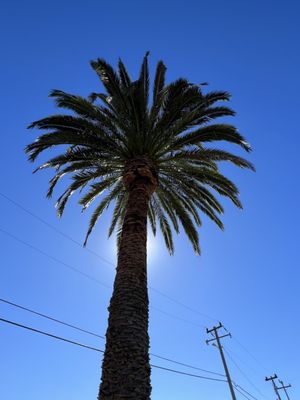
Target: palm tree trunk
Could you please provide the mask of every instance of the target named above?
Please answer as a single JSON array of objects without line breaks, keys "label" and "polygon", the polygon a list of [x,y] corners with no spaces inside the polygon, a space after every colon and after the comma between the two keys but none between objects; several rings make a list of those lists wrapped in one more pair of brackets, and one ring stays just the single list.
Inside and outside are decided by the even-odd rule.
[{"label": "palm tree trunk", "polygon": [[144,177],[138,177],[130,187],[128,203],[123,226],[118,258],[114,288],[109,308],[109,319],[106,337],[106,346],[102,368],[102,378],[98,400],[149,400],[151,391],[150,376],[149,351],[148,321],[149,305],[147,287],[147,273],[146,264],[147,252],[146,248],[147,242],[147,213],[151,190],[149,183]]}]

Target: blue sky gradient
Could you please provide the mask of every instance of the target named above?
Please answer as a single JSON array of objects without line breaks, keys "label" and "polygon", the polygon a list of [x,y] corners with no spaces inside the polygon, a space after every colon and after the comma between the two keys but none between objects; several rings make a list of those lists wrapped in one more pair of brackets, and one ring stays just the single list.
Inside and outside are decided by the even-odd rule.
[{"label": "blue sky gradient", "polygon": [[[239,211],[225,200],[224,233],[205,218],[200,232],[202,256],[196,257],[183,234],[175,240],[176,249],[174,257],[168,256],[159,234],[155,242],[150,237],[149,266],[149,286],[196,310],[190,310],[150,289],[150,320],[151,352],[217,372],[224,373],[216,347],[205,346],[206,329],[221,320],[234,337],[223,341],[224,345],[244,374],[228,359],[233,379],[258,399],[275,399],[271,384],[264,382],[264,377],[275,372],[287,383],[292,383],[291,398],[300,397],[299,370],[300,349],[297,343],[300,332],[299,309],[299,165],[299,5],[296,1],[172,1],[63,1],[41,2],[30,0],[26,2],[12,1],[2,5],[0,20],[2,59],[1,63],[2,153],[0,158],[2,182],[0,191],[78,242],[83,242],[91,210],[82,215],[75,195],[61,220],[56,217],[53,200],[46,201],[47,182],[53,174],[47,171],[32,176],[33,166],[27,162],[23,149],[38,133],[25,130],[28,123],[57,111],[47,95],[54,88],[82,95],[98,90],[99,82],[89,65],[90,60],[103,56],[115,66],[120,55],[133,76],[137,74],[143,55],[149,49],[152,77],[157,60],[163,59],[167,66],[167,81],[183,76],[194,82],[208,81],[208,90],[220,89],[232,92],[231,106],[238,112],[233,122],[252,144],[253,151],[248,158],[256,165],[257,173],[224,166],[224,171],[239,185],[245,210]],[[1,246],[0,297],[105,335],[110,289],[77,273],[28,246],[32,246],[112,287],[115,258],[114,240],[107,240],[109,211],[96,227],[88,247],[98,253],[101,259],[81,248],[19,208],[0,194],[1,218],[0,228]],[[100,380],[101,355],[0,323],[0,399],[64,400],[96,399]],[[198,379],[152,369],[153,400],[202,399],[231,399],[227,384]],[[104,341],[55,324],[0,303],[0,317],[10,319],[103,349]],[[152,363],[192,373],[203,373],[153,358]],[[237,154],[245,155],[238,149],[230,147]]]}]

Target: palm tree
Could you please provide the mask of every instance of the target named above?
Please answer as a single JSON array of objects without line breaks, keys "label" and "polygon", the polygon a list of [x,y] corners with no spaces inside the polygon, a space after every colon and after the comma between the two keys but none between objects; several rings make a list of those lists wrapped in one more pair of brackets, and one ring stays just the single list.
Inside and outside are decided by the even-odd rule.
[{"label": "palm tree", "polygon": [[85,211],[93,202],[98,202],[91,218],[84,245],[101,214],[112,202],[114,208],[108,235],[117,230],[118,248],[118,260],[112,297],[109,308],[109,318],[99,394],[99,400],[148,400],[151,392],[149,354],[147,275],[146,260],[147,236],[147,219],[155,235],[157,221],[167,248],[172,255],[174,249],[172,235],[173,229],[177,234],[182,226],[196,253],[200,254],[199,240],[196,227],[201,225],[199,212],[205,214],[223,230],[223,225],[218,215],[223,213],[223,208],[214,193],[228,198],[241,209],[237,186],[218,171],[218,161],[228,161],[239,167],[254,169],[248,161],[229,152],[205,146],[209,142],[226,141],[240,146],[250,152],[250,146],[232,125],[221,123],[213,123],[216,118],[235,115],[229,107],[215,103],[229,101],[230,94],[221,90],[203,94],[202,86],[181,78],[169,84],[165,84],[166,67],[162,61],[158,62],[154,79],[152,101],[149,102],[148,52],[143,59],[138,80],[132,81],[121,59],[115,71],[104,59],[98,59],[90,64],[99,77],[107,93],[92,93],[88,99],[53,89],[50,96],[55,98],[57,106],[68,110],[73,113],[53,115],[32,123],[29,127],[48,131],[26,147],[30,162],[34,161],[40,153],[54,146],[63,145],[63,152],[43,164],[37,170],[54,167],[55,175],[51,180],[47,196],[51,197],[57,182],[65,175],[71,176],[71,182],[56,203],[58,215],[62,215],[66,204],[72,194],[88,187],[87,191],[79,201]]}]

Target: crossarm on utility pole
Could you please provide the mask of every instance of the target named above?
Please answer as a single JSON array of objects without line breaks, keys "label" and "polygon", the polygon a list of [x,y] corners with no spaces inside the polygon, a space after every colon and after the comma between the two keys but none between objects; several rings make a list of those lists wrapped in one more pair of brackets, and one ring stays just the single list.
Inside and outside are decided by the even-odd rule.
[{"label": "crossarm on utility pole", "polygon": [[273,387],[275,392],[278,397],[279,400],[282,400],[278,390],[278,388],[275,383],[274,381],[278,378],[276,374],[272,375],[274,376],[266,377],[265,380],[268,381],[272,381]]},{"label": "crossarm on utility pole", "polygon": [[287,385],[284,385],[283,381],[279,380],[279,381],[281,385],[281,387],[277,387],[278,391],[279,390],[283,389],[288,400],[290,400],[289,393],[288,395],[287,389],[291,387],[292,386],[291,384]]}]

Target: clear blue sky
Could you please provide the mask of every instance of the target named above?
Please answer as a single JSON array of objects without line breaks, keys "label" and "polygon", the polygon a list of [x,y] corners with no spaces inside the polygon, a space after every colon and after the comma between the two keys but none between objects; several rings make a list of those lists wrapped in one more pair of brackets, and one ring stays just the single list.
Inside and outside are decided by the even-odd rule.
[{"label": "clear blue sky", "polygon": [[[297,343],[300,333],[299,310],[299,161],[299,19],[300,5],[295,1],[151,1],[31,1],[6,1],[1,10],[1,157],[1,191],[76,240],[82,242],[90,214],[82,215],[74,199],[61,220],[55,216],[54,201],[44,199],[50,173],[31,174],[33,167],[26,160],[23,149],[37,134],[25,128],[31,121],[55,112],[51,99],[46,98],[51,88],[56,88],[84,95],[98,89],[99,84],[88,63],[92,58],[103,57],[115,65],[120,55],[132,74],[136,73],[145,51],[149,49],[152,74],[156,62],[162,58],[168,66],[168,81],[182,75],[194,82],[208,81],[211,89],[223,89],[232,92],[232,107],[238,112],[234,122],[251,143],[254,150],[250,157],[257,167],[257,174],[228,168],[227,173],[240,187],[244,211],[235,210],[229,202],[225,202],[225,233],[220,232],[206,219],[201,230],[202,257],[196,257],[183,235],[177,239],[175,256],[169,258],[158,237],[149,258],[149,278],[151,286],[200,312],[222,321],[231,331],[233,339],[224,339],[225,346],[256,389],[249,382],[229,359],[233,379],[259,399],[275,399],[270,383],[264,383],[264,377],[275,372],[285,381],[294,385],[290,392],[292,400],[300,397],[299,372],[300,347]],[[101,334],[105,334],[110,290],[76,273],[5,234],[3,230],[109,285],[113,282],[114,268],[61,236],[0,196],[1,221],[0,226],[1,251],[0,296]],[[98,353],[56,341],[0,323],[0,398],[11,400],[67,400],[96,399],[100,377],[100,357]],[[217,348],[205,345],[206,334],[203,327],[216,323],[167,299],[150,290],[151,306],[150,322],[151,352],[218,372],[223,372]],[[152,377],[153,391],[152,400],[203,399],[231,399],[226,384],[177,375],[153,369]],[[0,303],[0,316],[98,347],[104,348],[104,341],[57,325]],[[96,229],[88,246],[106,259],[115,262],[113,241],[107,241],[108,214]],[[198,372],[152,358],[153,363],[193,373]],[[251,357],[239,344],[243,345],[255,358]]]}]

